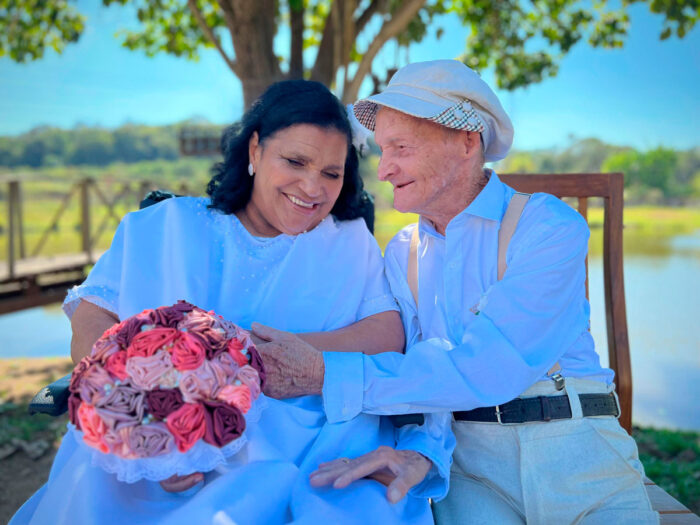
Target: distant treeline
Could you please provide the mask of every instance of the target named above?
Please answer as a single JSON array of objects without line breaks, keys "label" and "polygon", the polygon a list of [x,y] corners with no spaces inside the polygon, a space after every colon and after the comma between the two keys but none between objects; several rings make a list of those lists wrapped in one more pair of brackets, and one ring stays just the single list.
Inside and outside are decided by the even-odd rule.
[{"label": "distant treeline", "polygon": [[672,204],[685,204],[700,199],[700,147],[682,151],[661,147],[645,151],[640,151],[630,147],[623,147],[607,144],[597,139],[589,138],[574,141],[568,148],[527,151],[514,151],[496,166],[497,171],[505,173],[540,173],[623,172],[625,176],[625,199],[627,203]]},{"label": "distant treeline", "polygon": [[[184,123],[165,126],[124,125],[116,129],[80,126],[70,130],[65,130],[49,127],[41,127],[16,137],[0,137],[0,167],[29,167],[34,168],[64,166],[106,166],[115,162],[128,163],[155,160],[176,160],[179,156],[178,134]],[[208,126],[217,133],[218,127]]]},{"label": "distant treeline", "polygon": [[[208,175],[205,162],[180,158],[178,140],[179,133],[183,126],[205,126],[211,133],[218,134],[222,128],[199,121],[189,121],[184,123],[165,126],[125,125],[116,129],[80,126],[70,130],[42,127],[15,137],[0,137],[0,170],[16,171],[30,169],[59,176],[79,166],[80,171],[90,171],[94,176],[103,170],[126,172],[130,174],[153,171],[167,179],[190,178],[195,175],[204,180]],[[700,147],[682,151],[660,147],[652,150],[640,151],[633,148],[611,145],[593,138],[573,140],[569,147],[530,151],[513,151],[506,159],[495,166],[497,171],[505,173],[532,173],[620,171],[625,173],[626,199],[627,203],[673,204],[686,204],[700,199]],[[373,176],[377,160],[370,158],[363,162],[363,174],[367,177]]]}]

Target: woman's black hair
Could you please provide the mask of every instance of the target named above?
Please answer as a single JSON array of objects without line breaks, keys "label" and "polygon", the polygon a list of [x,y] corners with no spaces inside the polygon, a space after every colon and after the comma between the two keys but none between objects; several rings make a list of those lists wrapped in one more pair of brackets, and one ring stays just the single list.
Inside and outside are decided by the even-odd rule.
[{"label": "woman's black hair", "polygon": [[[257,131],[260,144],[280,130],[299,124],[310,124],[337,130],[347,136],[348,150],[344,170],[343,186],[331,213],[339,220],[349,220],[367,215],[367,204],[363,192],[363,185],[359,174],[357,153],[352,143],[352,133],[346,110],[337,98],[321,83],[302,80],[288,80],[272,84],[253,104],[239,122],[224,130],[221,141],[221,148],[224,158],[223,162],[215,164],[212,169],[213,176],[207,187],[207,193],[211,198],[211,207],[228,214],[233,213],[245,207],[249,201],[252,193],[253,179],[248,173],[249,155],[249,141],[253,133]],[[373,208],[370,215],[373,221]]]}]

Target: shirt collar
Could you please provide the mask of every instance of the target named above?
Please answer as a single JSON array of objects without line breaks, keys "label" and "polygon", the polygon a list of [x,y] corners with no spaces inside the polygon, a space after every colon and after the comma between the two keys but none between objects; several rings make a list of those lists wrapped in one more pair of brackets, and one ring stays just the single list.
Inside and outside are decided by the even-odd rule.
[{"label": "shirt collar", "polygon": [[[505,212],[507,202],[512,195],[513,190],[504,184],[493,170],[488,169],[487,172],[489,179],[485,186],[471,203],[461,212],[451,220],[447,227],[448,231],[451,227],[462,224],[468,215],[474,216],[493,221],[500,222]],[[420,231],[435,237],[444,239],[444,236],[438,233],[430,221],[420,217],[419,222]]]}]

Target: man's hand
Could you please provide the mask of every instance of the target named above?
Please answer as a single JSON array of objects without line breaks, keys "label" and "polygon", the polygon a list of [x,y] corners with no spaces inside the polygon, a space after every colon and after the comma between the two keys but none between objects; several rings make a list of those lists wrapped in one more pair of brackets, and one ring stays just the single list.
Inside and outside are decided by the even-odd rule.
[{"label": "man's hand", "polygon": [[186,491],[202,481],[203,481],[204,477],[202,473],[197,472],[195,473],[183,476],[174,475],[167,479],[160,482],[161,487],[167,492],[176,493]]},{"label": "man's hand", "polygon": [[324,364],[321,352],[295,335],[290,333],[277,330],[254,322],[252,328],[253,334],[266,342],[255,346],[262,358],[265,367],[266,379],[264,394],[274,398],[281,399],[322,393],[324,374]]},{"label": "man's hand", "polygon": [[344,488],[354,481],[363,478],[373,479],[387,486],[387,499],[393,503],[400,501],[408,492],[411,488],[422,482],[432,465],[431,461],[419,453],[411,450],[398,450],[386,446],[382,446],[373,451],[355,459],[342,458],[326,463],[322,463],[317,470],[310,474],[310,484],[315,487],[319,487],[333,484],[333,488]]}]

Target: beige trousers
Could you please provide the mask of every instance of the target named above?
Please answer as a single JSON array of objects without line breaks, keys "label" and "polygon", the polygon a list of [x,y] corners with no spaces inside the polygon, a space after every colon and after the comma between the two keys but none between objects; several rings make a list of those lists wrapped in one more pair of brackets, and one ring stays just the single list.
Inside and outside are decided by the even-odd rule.
[{"label": "beige trousers", "polygon": [[594,381],[568,378],[563,392],[556,391],[553,381],[538,382],[520,397],[569,394],[573,418],[565,420],[507,425],[495,423],[453,422],[457,443],[453,458],[449,493],[445,499],[432,505],[437,525],[462,524],[615,524],[655,524],[659,522],[658,514],[652,510],[643,483],[644,473],[635,442],[620,426],[616,418],[608,416],[582,418],[577,393],[606,393],[614,390],[614,386]]}]

